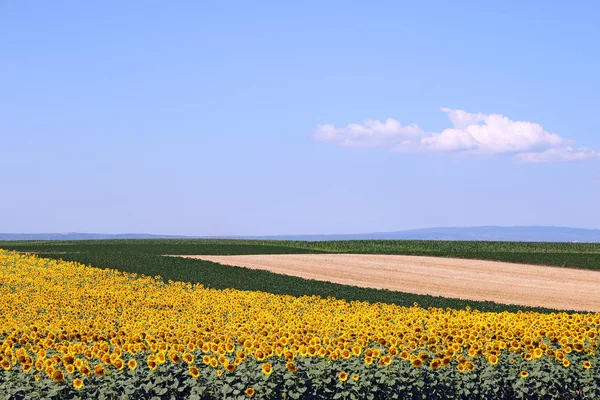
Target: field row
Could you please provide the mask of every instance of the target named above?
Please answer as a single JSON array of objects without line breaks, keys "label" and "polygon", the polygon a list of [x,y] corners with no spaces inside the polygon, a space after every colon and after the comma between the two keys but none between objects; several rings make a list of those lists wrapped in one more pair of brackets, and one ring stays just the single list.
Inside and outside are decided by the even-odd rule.
[{"label": "field row", "polygon": [[316,242],[206,240],[113,240],[46,242],[0,242],[0,247],[22,251],[39,252],[47,257],[68,260],[140,274],[158,275],[168,280],[201,283],[207,287],[222,289],[227,288],[264,291],[277,294],[330,296],[344,299],[387,303],[408,306],[416,302],[424,306],[462,308],[468,306],[483,311],[507,311],[528,310],[549,313],[548,309],[499,305],[488,301],[473,301],[363,288],[309,280],[266,272],[219,265],[205,261],[180,259],[161,256],[165,254],[216,255],[326,253],[334,252],[428,255],[553,265],[573,268],[596,269],[600,267],[600,244],[554,243],[455,242],[433,241],[360,241]]}]

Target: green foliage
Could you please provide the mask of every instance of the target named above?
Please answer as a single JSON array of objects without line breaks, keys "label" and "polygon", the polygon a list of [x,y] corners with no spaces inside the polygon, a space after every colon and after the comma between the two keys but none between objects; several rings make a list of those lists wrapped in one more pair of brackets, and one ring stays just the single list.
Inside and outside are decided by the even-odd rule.
[{"label": "green foliage", "polygon": [[[249,399],[244,390],[251,388],[255,390],[254,399],[292,399],[296,400],[329,399],[371,400],[400,399],[440,400],[445,399],[550,399],[597,399],[600,394],[600,370],[595,356],[591,357],[595,366],[585,370],[580,363],[591,358],[583,353],[571,354],[572,365],[567,369],[554,359],[544,358],[525,361],[521,355],[504,353],[498,365],[490,366],[482,356],[472,360],[476,369],[459,373],[456,361],[433,371],[427,364],[415,369],[409,361],[397,358],[388,366],[375,364],[366,366],[361,356],[333,361],[319,357],[301,357],[294,360],[298,372],[286,371],[285,360],[279,357],[264,360],[273,364],[273,373],[269,376],[261,372],[261,363],[253,359],[240,365],[232,372],[210,367],[201,362],[195,363],[201,374],[197,379],[190,376],[187,364],[163,364],[153,371],[145,367],[143,356],[135,356],[140,366],[136,371],[108,369],[104,378],[85,377],[83,389],[73,389],[73,376],[67,374],[63,382],[56,383],[41,371],[23,372],[17,369],[0,372],[0,400],[49,399],[174,399]],[[342,381],[338,374],[342,371],[348,374],[347,380]],[[520,378],[521,371],[528,371],[528,378]],[[351,377],[355,374],[359,376],[356,381]],[[34,374],[40,376],[39,380],[34,380]]]}]

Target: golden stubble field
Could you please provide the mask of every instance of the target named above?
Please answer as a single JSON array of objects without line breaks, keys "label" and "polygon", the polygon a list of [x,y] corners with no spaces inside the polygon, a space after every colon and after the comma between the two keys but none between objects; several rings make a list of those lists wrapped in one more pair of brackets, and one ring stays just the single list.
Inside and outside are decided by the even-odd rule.
[{"label": "golden stubble field", "polygon": [[449,297],[473,300],[486,300],[501,303],[581,311],[600,311],[600,272],[594,271],[488,261],[416,256],[339,254],[282,254],[281,255],[185,256],[181,257],[200,259],[224,264],[271,271],[276,273],[357,286],[400,291],[410,293]]}]

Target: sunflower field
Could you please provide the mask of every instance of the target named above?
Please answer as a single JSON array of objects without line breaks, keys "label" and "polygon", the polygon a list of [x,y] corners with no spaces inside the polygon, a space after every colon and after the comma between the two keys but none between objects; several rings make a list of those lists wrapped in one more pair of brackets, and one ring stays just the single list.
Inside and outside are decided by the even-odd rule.
[{"label": "sunflower field", "polygon": [[598,355],[600,314],[509,312],[490,313],[473,310],[412,307],[307,296],[299,297],[230,289],[218,290],[183,282],[164,282],[157,277],[96,268],[77,263],[0,250],[0,399],[336,399],[600,399],[600,359]]}]

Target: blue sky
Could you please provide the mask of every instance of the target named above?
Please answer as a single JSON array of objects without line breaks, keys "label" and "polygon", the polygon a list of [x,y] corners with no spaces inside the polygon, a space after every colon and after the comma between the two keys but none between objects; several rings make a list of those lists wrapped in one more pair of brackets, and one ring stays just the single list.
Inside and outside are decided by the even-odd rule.
[{"label": "blue sky", "polygon": [[600,6],[595,2],[577,2],[576,8],[565,2],[411,2],[135,2],[18,2],[0,3],[0,232],[77,232],[212,235],[355,233],[439,226],[509,225],[547,225],[600,228],[600,119],[600,55]]}]

